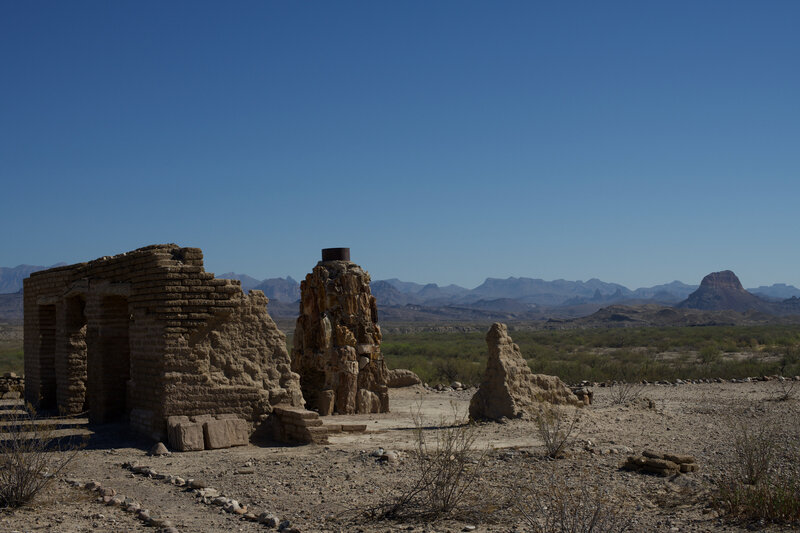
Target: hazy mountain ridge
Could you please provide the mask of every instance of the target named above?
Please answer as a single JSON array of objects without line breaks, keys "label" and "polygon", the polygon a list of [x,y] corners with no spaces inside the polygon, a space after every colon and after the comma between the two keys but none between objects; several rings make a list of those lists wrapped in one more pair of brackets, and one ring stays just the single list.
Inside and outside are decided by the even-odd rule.
[{"label": "hazy mountain ridge", "polygon": [[63,265],[66,263],[58,263],[49,267],[43,266],[22,264],[15,267],[0,267],[0,294],[15,293],[21,290],[23,285],[23,280],[29,276],[34,272]]},{"label": "hazy mountain ridge", "polygon": [[[631,290],[622,285],[593,278],[587,281],[546,280],[522,277],[489,278],[472,290],[453,284],[445,286],[407,282],[398,279],[376,280],[371,283],[372,294],[377,298],[382,320],[433,321],[484,320],[536,321],[553,319],[557,322],[598,314],[592,320],[616,325],[666,321],[663,316],[646,313],[631,320],[622,320],[619,313],[603,314],[603,310],[615,306],[650,306],[682,313],[690,309],[709,311],[733,311],[739,313],[762,313],[775,316],[800,315],[800,289],[786,284],[776,284],[746,291],[733,272],[725,271],[707,275],[699,285],[689,285],[679,281]],[[290,276],[260,280],[245,274],[226,272],[216,277],[239,280],[244,290],[262,290],[271,301],[270,311],[275,317],[291,319],[296,316],[301,285]],[[48,267],[20,265],[13,268],[0,268],[0,286],[12,293],[4,295],[0,318],[21,320],[22,280],[31,273]],[[741,321],[730,317],[692,317],[675,318],[676,323],[697,323]]]}]

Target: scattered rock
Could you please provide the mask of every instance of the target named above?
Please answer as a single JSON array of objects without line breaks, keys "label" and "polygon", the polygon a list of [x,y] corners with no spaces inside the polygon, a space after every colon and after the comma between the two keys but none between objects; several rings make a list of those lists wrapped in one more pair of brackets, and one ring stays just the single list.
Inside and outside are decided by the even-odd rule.
[{"label": "scattered rock", "polygon": [[149,450],[149,455],[153,456],[157,456],[168,455],[170,453],[166,447],[162,442],[158,442]]},{"label": "scattered rock", "polygon": [[258,522],[263,524],[271,528],[276,528],[279,524],[279,519],[274,515],[270,513],[266,512],[262,512],[258,517]]},{"label": "scattered rock", "polygon": [[189,479],[186,483],[187,487],[191,489],[202,489],[207,488],[207,484],[203,481],[196,479]]}]

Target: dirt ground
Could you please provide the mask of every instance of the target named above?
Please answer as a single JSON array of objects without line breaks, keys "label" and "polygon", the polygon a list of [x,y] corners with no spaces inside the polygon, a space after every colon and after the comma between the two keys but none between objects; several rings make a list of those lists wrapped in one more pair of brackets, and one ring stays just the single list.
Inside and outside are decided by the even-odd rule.
[{"label": "dirt ground", "polygon": [[[724,519],[710,503],[715,480],[728,468],[732,455],[732,419],[755,424],[772,422],[778,439],[800,449],[800,401],[775,401],[780,389],[776,382],[713,384],[649,385],[643,388],[639,399],[624,405],[612,405],[613,388],[595,388],[594,405],[580,410],[578,433],[564,459],[544,459],[544,447],[534,422],[524,419],[474,425],[476,450],[489,450],[475,486],[474,513],[434,523],[402,523],[366,519],[363,511],[387,500],[417,473],[411,453],[417,440],[411,412],[421,412],[425,434],[432,438],[439,427],[465,416],[473,390],[438,392],[417,387],[392,390],[390,414],[335,417],[336,422],[350,420],[368,424],[369,433],[333,436],[328,444],[289,447],[269,444],[151,457],[146,453],[153,443],[129,435],[122,425],[98,426],[89,447],[81,451],[67,472],[29,507],[0,513],[0,531],[156,531],[128,512],[96,501],[97,493],[70,486],[65,479],[95,480],[172,523],[177,531],[266,531],[267,527],[204,502],[192,491],[161,480],[135,474],[121,465],[129,461],[148,466],[158,473],[196,479],[243,504],[255,515],[267,511],[302,531],[530,531],[514,503],[529,502],[533,494],[552,494],[565,482],[604,492],[606,509],[630,517],[632,531],[793,531],[798,527],[737,523]],[[668,478],[623,471],[619,468],[628,454],[640,454],[643,450],[695,455],[700,471]],[[397,460],[379,462],[374,453],[380,449],[396,452]]]}]

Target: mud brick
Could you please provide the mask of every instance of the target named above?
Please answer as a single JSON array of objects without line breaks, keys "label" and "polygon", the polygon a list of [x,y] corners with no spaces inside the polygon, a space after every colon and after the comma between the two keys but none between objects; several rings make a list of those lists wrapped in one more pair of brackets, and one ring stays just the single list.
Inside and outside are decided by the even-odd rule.
[{"label": "mud brick", "polygon": [[227,420],[218,420],[214,419],[203,422],[203,430],[205,445],[206,449],[218,449],[231,447],[231,437]]}]

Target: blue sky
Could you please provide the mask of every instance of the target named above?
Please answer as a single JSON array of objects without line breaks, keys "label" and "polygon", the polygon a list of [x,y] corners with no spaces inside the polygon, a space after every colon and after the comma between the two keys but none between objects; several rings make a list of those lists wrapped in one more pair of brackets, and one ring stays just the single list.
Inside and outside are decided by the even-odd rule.
[{"label": "blue sky", "polygon": [[707,272],[732,268],[747,286],[785,282],[800,286],[799,216],[800,183],[800,2],[743,2],[727,1],[683,2],[141,2],[0,2],[0,222],[0,266],[82,261],[164,241],[203,248],[209,272],[239,271],[256,277],[303,276],[318,260],[320,247],[349,246],[355,259],[374,277],[477,286],[485,277],[598,278],[635,288],[675,280],[696,284]]}]

